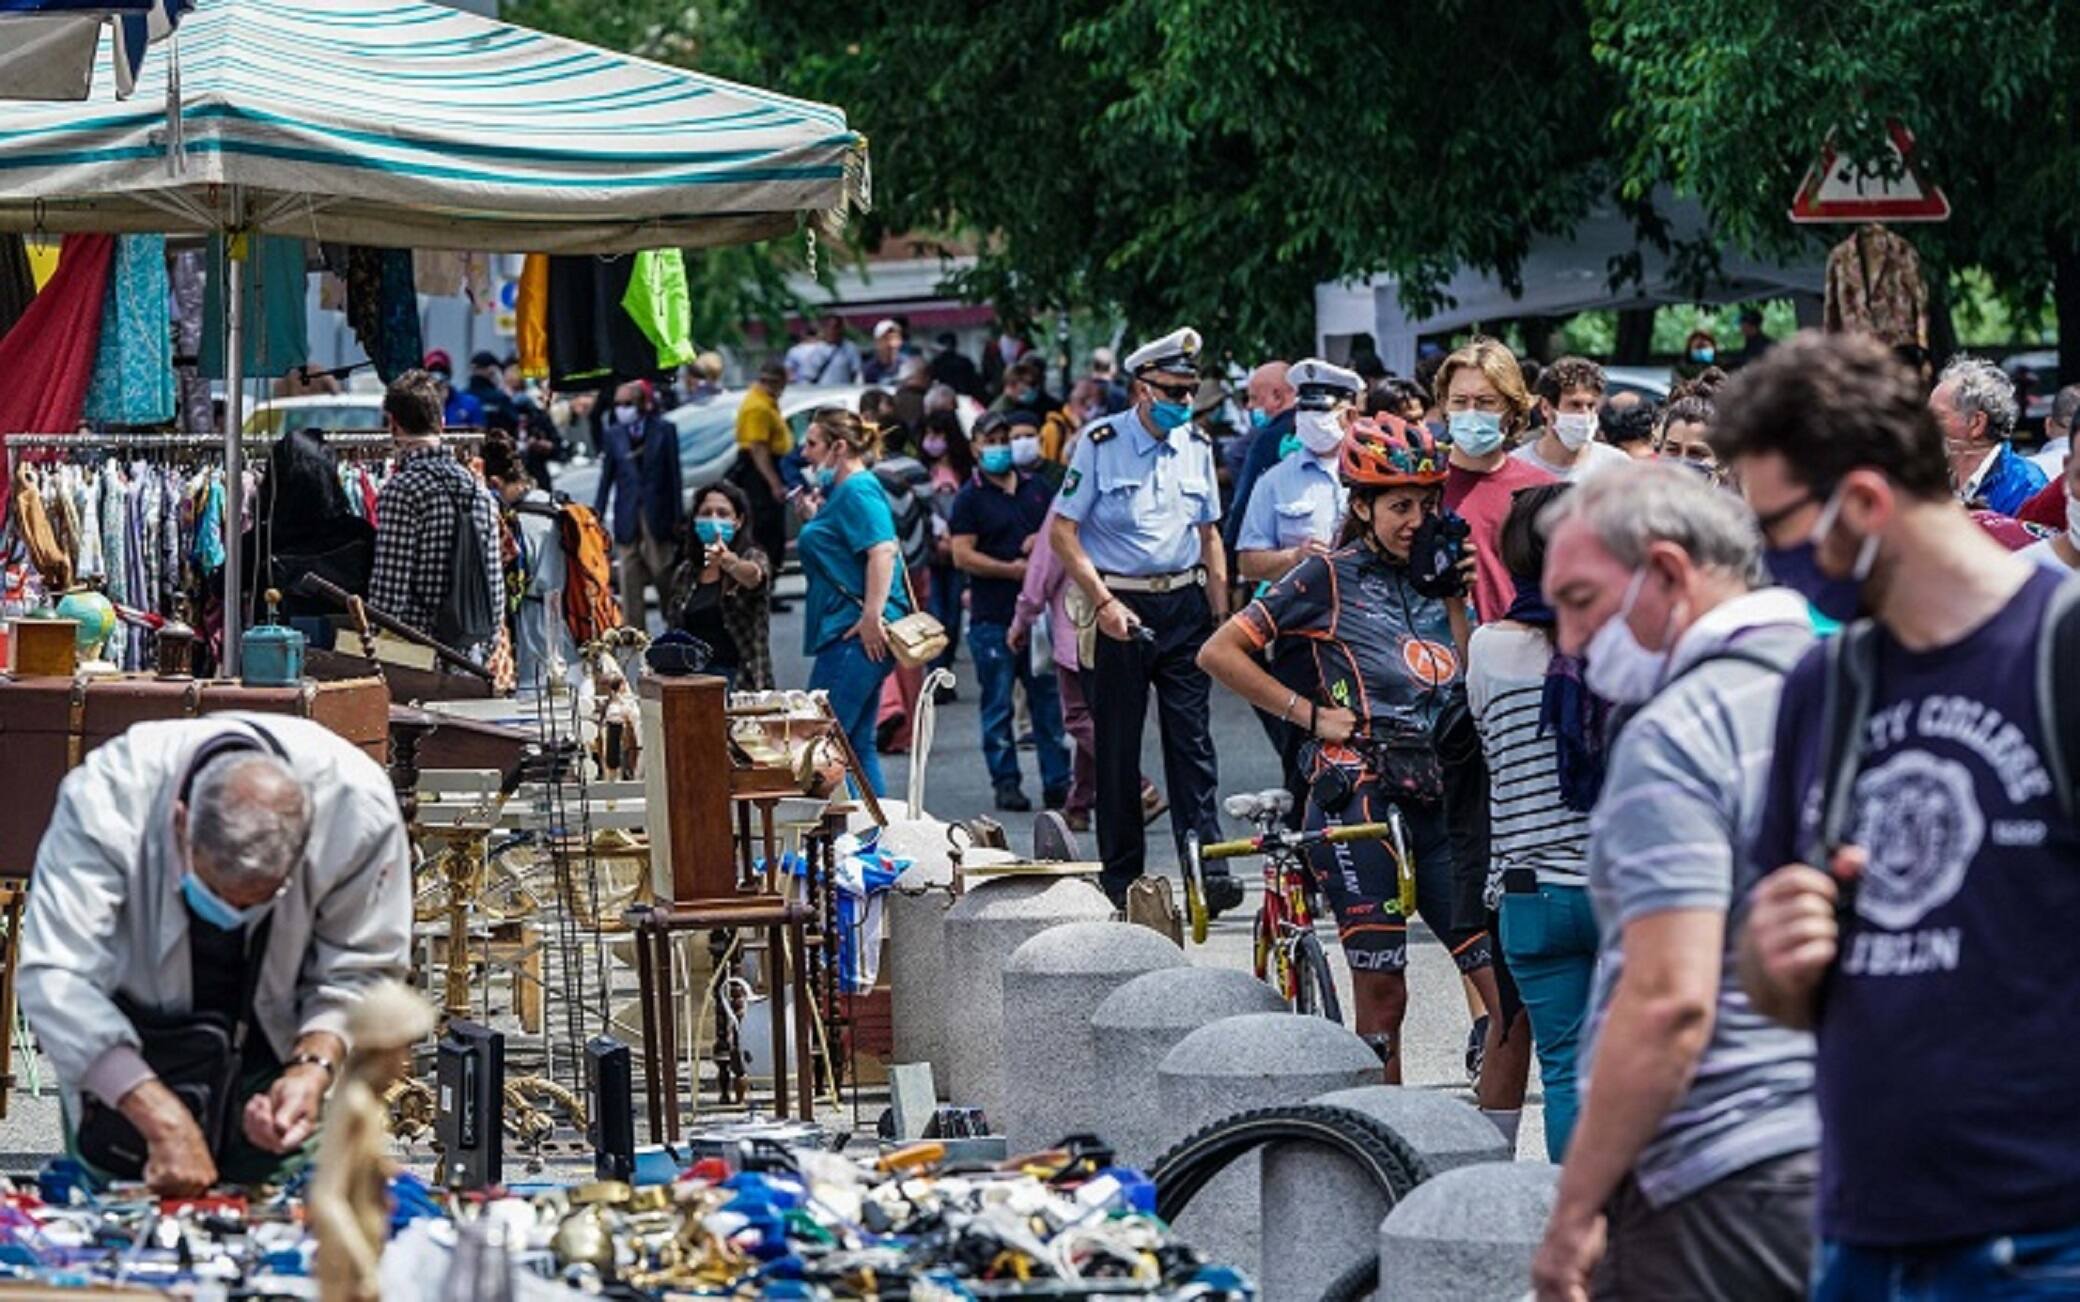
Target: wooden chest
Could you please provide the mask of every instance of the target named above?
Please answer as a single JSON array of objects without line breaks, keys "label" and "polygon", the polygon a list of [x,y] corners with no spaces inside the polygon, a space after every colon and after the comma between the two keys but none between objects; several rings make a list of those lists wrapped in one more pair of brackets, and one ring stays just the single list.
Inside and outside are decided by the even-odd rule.
[{"label": "wooden chest", "polygon": [[300,687],[246,687],[233,680],[159,680],[146,674],[72,679],[54,677],[0,678],[0,792],[8,812],[0,821],[0,877],[27,877],[63,778],[92,749],[139,722],[192,717],[231,709],[312,718],[361,748],[379,763],[388,763],[389,691],[380,678],[319,683],[306,680]]}]

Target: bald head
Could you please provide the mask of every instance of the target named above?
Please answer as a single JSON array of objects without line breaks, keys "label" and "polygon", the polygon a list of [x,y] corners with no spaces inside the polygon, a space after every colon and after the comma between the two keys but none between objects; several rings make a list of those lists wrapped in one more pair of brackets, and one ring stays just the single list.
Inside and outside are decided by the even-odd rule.
[{"label": "bald head", "polygon": [[1250,373],[1246,389],[1247,404],[1251,409],[1263,411],[1268,418],[1275,418],[1294,406],[1297,394],[1287,379],[1288,365],[1280,360],[1263,363]]},{"label": "bald head", "polygon": [[208,760],[194,778],[186,806],[177,810],[193,868],[213,890],[240,907],[273,893],[302,856],[311,820],[310,798],[284,761],[270,753],[236,750]]}]

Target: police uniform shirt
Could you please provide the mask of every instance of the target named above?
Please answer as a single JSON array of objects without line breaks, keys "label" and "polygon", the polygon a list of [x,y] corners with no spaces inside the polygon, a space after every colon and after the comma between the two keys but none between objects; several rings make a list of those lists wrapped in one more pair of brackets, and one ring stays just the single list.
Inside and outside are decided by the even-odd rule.
[{"label": "police uniform shirt", "polygon": [[1324,460],[1303,449],[1286,457],[1258,480],[1246,506],[1236,544],[1238,550],[1282,550],[1298,546],[1312,539],[1327,545],[1333,543],[1347,505],[1348,491],[1341,482],[1335,456]]},{"label": "police uniform shirt", "polygon": [[1057,498],[1059,516],[1078,522],[1081,545],[1100,572],[1135,577],[1179,573],[1201,564],[1200,526],[1217,523],[1221,511],[1211,442],[1190,425],[1170,431],[1167,439],[1157,438],[1148,431],[1136,409],[1091,424],[1080,437]]}]

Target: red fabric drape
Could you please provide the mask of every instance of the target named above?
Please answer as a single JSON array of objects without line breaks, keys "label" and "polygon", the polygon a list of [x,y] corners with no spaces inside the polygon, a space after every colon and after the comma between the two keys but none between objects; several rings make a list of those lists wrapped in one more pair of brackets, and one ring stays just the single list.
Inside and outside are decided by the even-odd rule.
[{"label": "red fabric drape", "polygon": [[0,430],[9,433],[71,433],[77,428],[91,375],[115,244],[114,236],[95,234],[66,235],[57,271],[0,343],[0,376],[9,377],[0,388]]},{"label": "red fabric drape", "polygon": [[[0,342],[0,373],[8,382],[0,385],[0,433],[71,433],[77,429],[91,377],[115,246],[114,236],[95,234],[65,235],[57,270]],[[9,509],[12,486],[0,475],[0,512]]]}]

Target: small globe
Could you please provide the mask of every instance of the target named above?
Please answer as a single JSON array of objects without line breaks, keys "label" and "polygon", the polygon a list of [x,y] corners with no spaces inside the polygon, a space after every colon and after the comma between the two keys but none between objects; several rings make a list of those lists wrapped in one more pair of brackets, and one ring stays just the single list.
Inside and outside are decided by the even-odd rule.
[{"label": "small globe", "polygon": [[114,607],[107,597],[95,591],[81,591],[68,594],[59,601],[56,610],[57,618],[77,621],[76,644],[78,657],[82,660],[95,660],[115,628],[117,617]]}]

